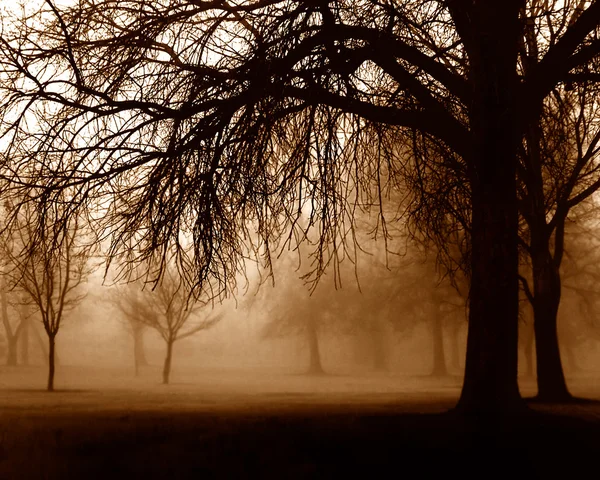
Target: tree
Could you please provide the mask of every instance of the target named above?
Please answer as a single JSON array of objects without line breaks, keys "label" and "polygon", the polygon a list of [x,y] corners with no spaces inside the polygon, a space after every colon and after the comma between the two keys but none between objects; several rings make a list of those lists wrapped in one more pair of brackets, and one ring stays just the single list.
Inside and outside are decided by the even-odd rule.
[{"label": "tree", "polygon": [[570,261],[561,267],[566,307],[563,312],[569,312],[561,316],[558,324],[561,352],[566,353],[567,365],[572,372],[577,372],[579,368],[576,353],[584,347],[597,342],[600,337],[599,332],[598,314],[600,303],[600,292],[597,285],[600,278],[597,253],[599,239],[597,234],[598,216],[597,202],[593,198],[585,204],[585,212],[579,207],[577,217],[568,222],[565,235],[568,240],[568,245],[565,249],[565,256]]},{"label": "tree", "polygon": [[556,86],[545,102],[539,122],[531,125],[525,136],[519,174],[520,184],[520,210],[528,228],[521,237],[523,246],[531,260],[531,285],[523,278],[526,293],[533,307],[538,386],[538,399],[548,401],[567,401],[571,399],[563,374],[558,341],[557,318],[561,295],[561,279],[560,270],[565,248],[565,223],[571,216],[574,208],[579,206],[600,188],[600,176],[597,161],[600,150],[599,108],[597,87],[586,83]]},{"label": "tree", "polygon": [[[565,382],[559,351],[557,331],[557,316],[561,295],[560,268],[564,250],[564,225],[573,209],[589,198],[600,186],[597,163],[599,140],[596,74],[585,68],[569,74],[567,81],[557,83],[542,103],[540,113],[526,128],[518,152],[519,161],[517,171],[519,212],[522,218],[519,242],[527,258],[524,262],[532,271],[530,280],[521,275],[524,290],[533,308],[537,360],[538,399],[551,402],[568,401],[572,399]],[[467,167],[448,146],[423,136],[415,136],[412,147],[413,154],[419,163],[419,168],[405,172],[417,200],[409,211],[413,221],[441,248],[446,244],[447,223],[470,234],[471,222],[469,205],[470,186],[463,183],[468,176]],[[518,65],[523,78],[535,72],[543,58],[561,39],[560,35],[550,34],[557,20],[570,6],[561,11],[559,3],[528,2],[522,13],[525,25],[518,55]],[[569,22],[575,22],[584,5],[580,3]],[[447,252],[441,251],[447,266],[452,271]],[[533,338],[527,338],[528,352],[533,348]]]},{"label": "tree", "polygon": [[126,325],[127,332],[131,335],[133,342],[133,349],[134,369],[135,377],[139,376],[140,368],[148,365],[148,363],[145,355],[144,344],[144,333],[147,328],[146,324],[143,323],[138,320],[137,316],[125,315]]},{"label": "tree", "polygon": [[[222,314],[207,314],[210,299],[192,299],[176,269],[171,266],[165,269],[165,273],[160,283],[151,290],[144,289],[144,285],[138,281],[127,285],[119,295],[116,301],[120,310],[134,329],[146,326],[156,330],[166,343],[166,353],[163,367],[162,378],[163,384],[169,384],[172,362],[173,348],[176,341],[189,337],[200,331],[205,330],[215,325],[221,319]],[[139,351],[135,358],[137,371],[139,359]],[[203,314],[199,320],[198,316],[199,311]]]},{"label": "tree", "polygon": [[[59,211],[53,211],[54,215],[43,218],[43,229],[38,233],[33,230],[33,226],[38,224],[36,205],[33,201],[29,202],[20,202],[20,217],[11,224],[9,246],[5,250],[8,261],[9,268],[5,273],[8,285],[22,291],[27,302],[38,310],[48,338],[48,372],[47,391],[54,391],[56,337],[66,312],[79,304],[86,295],[80,288],[89,274],[88,260],[92,247],[85,243],[84,230],[77,217],[70,217],[67,225],[56,223]],[[60,205],[53,205],[57,210]]]},{"label": "tree", "polygon": [[[464,165],[470,189],[471,241],[471,282],[465,379],[459,407],[480,412],[522,407],[517,382],[518,286],[518,216],[517,185],[518,151],[529,126],[538,122],[544,100],[561,82],[596,81],[595,63],[600,48],[595,36],[600,18],[600,2],[572,2],[432,0],[376,2],[259,0],[249,3],[217,2],[127,2],[83,1],[74,6],[59,7],[47,0],[38,12],[27,13],[21,23],[9,17],[2,36],[3,103],[4,133],[9,143],[4,160],[3,176],[14,180],[24,162],[34,161],[33,167],[4,189],[5,194],[49,177],[52,185],[45,200],[75,184],[79,203],[113,192],[105,219],[113,229],[113,253],[128,251],[132,242],[141,247],[141,260],[178,242],[181,231],[193,232],[195,253],[189,281],[199,287],[209,276],[223,285],[233,281],[249,246],[254,253],[266,251],[281,234],[293,230],[300,241],[305,237],[296,220],[304,207],[310,211],[310,224],[321,228],[314,274],[319,277],[337,251],[353,241],[348,229],[357,208],[379,202],[362,187],[376,181],[382,188],[396,166],[381,154],[384,142],[399,144],[416,132],[449,147]],[[538,26],[550,17],[551,29],[538,28],[556,40],[543,45],[531,69],[519,68],[518,58],[528,22]],[[529,17],[527,6],[536,5],[540,14]],[[48,152],[58,152],[58,161],[48,164]]]},{"label": "tree", "polygon": [[297,257],[295,262],[292,254],[281,256],[270,266],[275,272],[275,280],[272,285],[272,289],[268,289],[266,285],[259,289],[258,296],[253,302],[260,305],[261,311],[265,312],[267,318],[262,330],[262,338],[276,338],[284,336],[298,335],[304,339],[308,356],[308,366],[305,372],[310,375],[319,375],[325,373],[322,362],[320,338],[325,330],[338,326],[344,314],[335,308],[339,301],[339,292],[334,284],[320,284],[313,289],[306,281],[301,269],[309,260],[306,253],[306,249],[301,248],[296,251]]},{"label": "tree", "polygon": [[21,318],[11,324],[9,313],[9,302],[3,275],[1,275],[0,280],[2,284],[0,287],[0,305],[2,318],[7,344],[7,354],[6,365],[11,366],[17,365],[18,355],[18,343],[20,336],[20,334],[25,324]]}]

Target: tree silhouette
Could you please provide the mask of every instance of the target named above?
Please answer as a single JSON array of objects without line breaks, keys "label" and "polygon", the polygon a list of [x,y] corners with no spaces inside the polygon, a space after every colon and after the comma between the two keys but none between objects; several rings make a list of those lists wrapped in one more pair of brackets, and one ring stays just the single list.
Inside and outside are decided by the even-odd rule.
[{"label": "tree silhouette", "polygon": [[[163,367],[162,378],[163,384],[169,384],[172,362],[173,348],[176,341],[189,337],[202,330],[208,329],[217,323],[221,318],[221,314],[208,314],[209,300],[191,299],[183,281],[173,266],[165,267],[165,272],[161,282],[152,289],[144,289],[144,284],[139,281],[124,286],[115,301],[119,309],[134,327],[146,326],[157,331],[166,343],[166,353]],[[198,312],[202,312],[202,317],[198,318]],[[138,360],[136,356],[136,369]]]},{"label": "tree silhouette", "polygon": [[[54,215],[49,217],[46,209],[43,221],[37,218],[40,213],[33,202],[21,202],[18,216],[11,224],[11,228],[6,232],[9,238],[3,251],[8,264],[5,275],[9,288],[16,288],[23,293],[23,301],[37,309],[48,338],[48,372],[47,391],[54,391],[56,337],[66,312],[75,307],[84,299],[85,293],[81,288],[89,273],[88,259],[93,248],[93,242],[86,244],[85,231],[78,217],[70,217],[67,224],[55,222],[59,213],[60,205],[54,204]],[[34,226],[39,226],[41,221],[44,228],[38,234],[34,230]]]},{"label": "tree silhouette", "polygon": [[[194,257],[179,256],[189,282],[199,287],[210,277],[224,288],[233,283],[248,251],[267,255],[282,233],[301,242],[307,235],[297,222],[302,209],[310,211],[308,224],[319,228],[314,275],[318,278],[339,250],[352,245],[351,227],[356,210],[380,202],[371,189],[383,196],[390,177],[397,171],[405,140],[417,133],[451,148],[468,177],[471,220],[471,281],[465,379],[459,407],[482,412],[522,407],[517,382],[518,282],[518,223],[517,172],[520,141],[542,113],[544,100],[558,84],[597,80],[599,3],[510,0],[503,3],[471,0],[368,2],[258,0],[250,3],[218,2],[134,2],[84,1],[60,8],[47,0],[38,12],[7,19],[2,35],[2,118],[8,144],[1,174],[12,181],[2,189],[5,194],[48,180],[48,203],[64,188],[77,187],[68,215],[90,199],[105,198],[103,220],[112,228],[112,255],[140,250],[140,261],[179,245],[181,232],[193,235]],[[527,69],[518,63],[530,23],[543,39]]]},{"label": "tree silhouette", "polygon": [[148,365],[148,363],[145,355],[144,342],[144,333],[148,327],[144,323],[140,322],[137,316],[125,315],[125,327],[132,338],[133,342],[134,373],[136,377],[140,375],[140,368]]},{"label": "tree silhouette", "polygon": [[22,318],[17,318],[17,321],[11,322],[11,315],[9,315],[9,305],[7,288],[6,288],[4,275],[0,275],[0,282],[2,282],[0,289],[0,312],[4,329],[7,345],[7,352],[6,365],[11,366],[17,365],[18,355],[18,343],[21,332],[25,325]]}]

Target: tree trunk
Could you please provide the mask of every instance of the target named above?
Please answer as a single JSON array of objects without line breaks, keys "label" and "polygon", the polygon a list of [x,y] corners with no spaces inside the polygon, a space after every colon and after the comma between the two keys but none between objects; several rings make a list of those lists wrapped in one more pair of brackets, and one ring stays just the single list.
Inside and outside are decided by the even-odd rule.
[{"label": "tree trunk", "polygon": [[448,374],[445,359],[443,331],[443,321],[438,311],[435,311],[432,320],[433,357],[433,366],[431,374],[433,376],[447,376]]},{"label": "tree trunk", "polygon": [[48,376],[47,391],[54,391],[55,362],[55,335],[49,335],[48,338],[49,342],[48,357]]},{"label": "tree trunk", "polygon": [[471,285],[469,299],[469,319],[464,383],[457,409],[471,413],[495,414],[527,408],[521,398],[518,385],[518,212],[516,180],[517,148],[522,136],[515,104],[518,79],[516,73],[518,42],[521,32],[518,16],[520,1],[502,2],[475,2],[471,4],[475,16],[473,37],[466,39],[470,65],[470,81],[473,97],[469,113],[472,147],[472,155],[469,160],[472,211],[471,252]]},{"label": "tree trunk", "polygon": [[309,366],[307,374],[321,374],[325,372],[322,367],[318,339],[318,327],[313,319],[308,318],[306,328],[307,328],[307,332],[309,351]]},{"label": "tree trunk", "polygon": [[524,345],[524,352],[526,363],[526,372],[525,374],[527,378],[533,378],[535,369],[534,368],[534,333],[532,325],[526,325],[526,331]]},{"label": "tree trunk", "polygon": [[19,326],[13,334],[8,314],[8,302],[5,287],[4,277],[0,278],[0,296],[2,320],[5,330],[5,334],[7,342],[7,353],[6,366],[16,366],[17,364],[18,336],[19,338]]},{"label": "tree trunk", "polygon": [[140,367],[147,366],[147,361],[145,355],[143,337],[143,328],[136,329],[133,330],[134,350],[134,356],[135,376],[137,377],[140,371]]},{"label": "tree trunk", "polygon": [[532,230],[532,254],[534,289],[534,299],[533,303],[537,369],[538,399],[547,402],[563,402],[573,399],[567,387],[561,361],[557,328],[557,317],[561,294],[560,274],[555,267],[547,245],[540,247],[535,246],[535,232]]},{"label": "tree trunk", "polygon": [[450,338],[450,368],[454,371],[458,371],[462,368],[462,363],[460,359],[461,355],[461,350],[459,342],[459,338],[460,324],[454,320],[453,324],[450,330],[451,333]]},{"label": "tree trunk", "polygon": [[29,342],[30,320],[27,316],[23,316],[21,321],[23,326],[20,333],[20,337],[21,347],[20,351],[21,355],[21,361],[22,365],[29,366]]},{"label": "tree trunk", "polygon": [[174,340],[167,340],[167,350],[163,368],[163,373],[162,377],[164,385],[169,384],[170,375],[172,359],[172,353]]},{"label": "tree trunk", "polygon": [[7,343],[7,355],[6,366],[17,366],[18,350],[18,340],[19,340],[17,336],[12,336],[6,335]]},{"label": "tree trunk", "polygon": [[[34,337],[35,337],[42,352],[42,356],[47,366],[48,364],[49,352],[47,351],[45,342],[44,341],[37,327],[34,325],[33,331]],[[54,355],[55,361],[55,363],[58,363],[57,359],[58,361],[57,355]]]}]

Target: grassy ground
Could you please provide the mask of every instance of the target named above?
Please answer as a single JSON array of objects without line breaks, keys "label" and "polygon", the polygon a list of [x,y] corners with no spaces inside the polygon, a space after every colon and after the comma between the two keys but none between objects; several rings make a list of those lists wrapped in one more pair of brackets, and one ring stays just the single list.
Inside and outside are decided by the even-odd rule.
[{"label": "grassy ground", "polygon": [[[36,387],[43,386],[43,369],[0,369],[0,478],[62,479],[105,478],[344,478],[386,478],[390,476],[410,478],[437,478],[441,475],[466,478],[582,478],[590,466],[597,472],[600,449],[600,407],[595,403],[568,406],[534,405],[532,414],[520,418],[496,419],[486,422],[445,413],[454,405],[460,390],[460,379],[395,376],[355,377],[341,375],[309,378],[264,372],[259,376],[218,372],[177,376],[178,382],[169,386],[156,385],[155,371],[138,380],[115,372],[63,368],[59,391],[49,394]],[[571,384],[573,392],[600,399],[598,379],[584,376]],[[532,385],[524,382],[523,393],[533,394]]]}]

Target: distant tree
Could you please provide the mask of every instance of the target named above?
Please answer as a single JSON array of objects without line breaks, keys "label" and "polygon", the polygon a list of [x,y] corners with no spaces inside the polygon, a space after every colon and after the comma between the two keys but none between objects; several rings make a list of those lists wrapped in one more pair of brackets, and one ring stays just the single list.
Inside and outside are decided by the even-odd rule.
[{"label": "distant tree", "polygon": [[598,253],[600,248],[600,238],[598,234],[599,218],[599,211],[597,201],[592,201],[584,205],[584,209],[578,209],[578,215],[569,222],[565,231],[565,236],[568,240],[564,255],[568,261],[561,266],[561,276],[563,280],[564,295],[566,303],[558,322],[558,328],[561,351],[566,357],[566,365],[571,373],[575,373],[579,370],[578,353],[584,347],[600,341],[600,257]]},{"label": "distant tree", "polygon": [[[306,246],[300,246],[292,251],[283,251],[271,265],[275,280],[271,286],[265,284],[258,290],[258,301],[266,319],[262,331],[263,338],[275,338],[298,336],[306,347],[307,357],[307,374],[325,374],[322,359],[322,339],[325,333],[334,333],[339,336],[356,335],[366,336],[376,342],[380,335],[379,309],[366,312],[365,304],[369,301],[354,285],[342,285],[340,277],[354,275],[348,265],[335,264],[332,270],[334,278],[324,278],[317,285],[310,280],[310,266],[312,261],[317,261]],[[376,355],[385,356],[384,348],[380,348]],[[379,361],[386,362],[382,357]]]},{"label": "distant tree", "polygon": [[[9,315],[9,307],[8,294],[4,275],[0,275],[0,304],[2,320],[5,334],[7,351],[6,365],[11,366],[17,365],[18,359],[18,345],[21,332],[25,324],[22,319],[15,315]],[[13,320],[16,316],[16,321],[11,321],[11,316]]]},{"label": "distant tree", "polygon": [[532,305],[537,365],[538,398],[548,401],[567,401],[572,398],[565,381],[560,354],[558,334],[559,329],[558,312],[562,294],[561,267],[567,245],[565,236],[566,222],[575,220],[578,216],[577,209],[600,188],[600,170],[598,163],[600,152],[600,104],[598,95],[600,91],[596,85],[583,82],[557,86],[544,103],[538,124],[530,126],[524,138],[519,173],[519,208],[526,225],[520,237],[522,246],[530,259],[531,276],[530,281],[522,279],[526,293]]},{"label": "distant tree", "polygon": [[[9,288],[16,288],[23,292],[24,301],[35,308],[41,317],[41,321],[48,337],[48,372],[47,391],[54,391],[56,337],[66,312],[77,306],[86,295],[81,288],[89,273],[88,261],[93,243],[86,243],[85,230],[76,216],[69,217],[67,224],[57,220],[62,212],[45,210],[44,220],[36,217],[40,214],[33,200],[20,202],[18,219],[11,224],[5,252],[8,265],[5,274]],[[44,226],[40,231],[34,230],[35,226]],[[55,204],[53,209],[60,209],[61,205]]]},{"label": "distant tree", "polygon": [[[123,286],[115,301],[122,314],[127,318],[135,335],[141,335],[144,327],[152,328],[159,333],[166,345],[166,353],[163,366],[162,379],[163,384],[169,384],[173,352],[175,342],[193,335],[200,331],[208,329],[221,320],[222,315],[211,312],[210,297],[202,299],[191,297],[183,280],[172,265],[165,268],[163,278],[154,288],[139,281]],[[141,357],[141,352],[136,350],[135,359],[137,370]],[[137,348],[142,344],[138,343]]]},{"label": "distant tree", "polygon": [[[465,299],[450,281],[448,276],[444,276],[445,269],[436,264],[432,257],[423,256],[416,248],[411,259],[402,259],[386,274],[387,281],[373,283],[374,277],[369,283],[373,285],[372,294],[373,299],[370,303],[372,310],[379,309],[394,330],[404,332],[419,325],[425,325],[429,331],[431,340],[432,364],[431,375],[436,376],[445,376],[449,374],[445,339],[450,331],[452,338],[452,367],[457,368],[459,363],[458,328],[466,320]],[[376,304],[379,298],[386,299],[383,303]],[[458,278],[459,272],[453,272],[454,277]],[[390,308],[382,311],[387,303]]]},{"label": "distant tree", "polygon": [[128,316],[129,330],[131,334],[134,346],[134,355],[135,375],[139,376],[140,368],[148,365],[148,363],[145,355],[144,342],[144,333],[146,329],[146,325],[135,320]]},{"label": "distant tree", "polygon": [[[331,297],[327,298],[327,303],[322,303],[331,291],[328,286],[320,285],[313,291],[301,280],[300,275],[289,274],[285,276],[278,276],[272,287],[264,285],[259,292],[261,307],[268,319],[262,329],[262,338],[275,338],[298,335],[304,338],[308,357],[307,374],[316,375],[324,373],[319,338],[324,329],[332,325],[326,325],[326,319],[329,313],[329,308],[333,300]],[[281,267],[281,263],[275,267]],[[294,267],[289,269],[294,271]]]}]

